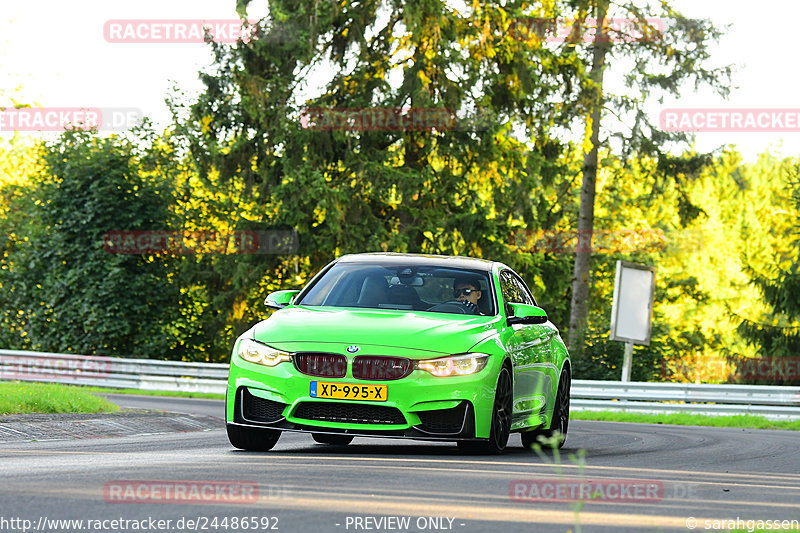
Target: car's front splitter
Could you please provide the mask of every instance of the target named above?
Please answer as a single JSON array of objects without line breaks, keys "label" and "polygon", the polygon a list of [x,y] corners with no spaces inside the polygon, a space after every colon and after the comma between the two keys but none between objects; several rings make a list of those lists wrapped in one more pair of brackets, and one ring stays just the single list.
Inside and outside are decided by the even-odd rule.
[{"label": "car's front splitter", "polygon": [[232,426],[259,429],[271,429],[290,432],[326,434],[337,435],[347,435],[355,437],[383,438],[406,439],[428,441],[453,442],[460,441],[486,441],[489,439],[481,439],[470,436],[439,436],[429,435],[411,428],[407,430],[395,431],[366,431],[342,429],[328,429],[287,423],[273,426],[256,425],[239,423],[234,423],[228,422],[227,425]]}]

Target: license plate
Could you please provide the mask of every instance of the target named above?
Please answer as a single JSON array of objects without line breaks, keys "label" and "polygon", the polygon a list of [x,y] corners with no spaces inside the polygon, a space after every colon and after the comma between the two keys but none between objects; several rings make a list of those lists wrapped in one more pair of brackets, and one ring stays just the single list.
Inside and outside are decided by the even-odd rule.
[{"label": "license plate", "polygon": [[317,398],[344,399],[353,400],[378,401],[386,401],[388,394],[388,385],[371,385],[326,382],[310,381],[310,396]]}]

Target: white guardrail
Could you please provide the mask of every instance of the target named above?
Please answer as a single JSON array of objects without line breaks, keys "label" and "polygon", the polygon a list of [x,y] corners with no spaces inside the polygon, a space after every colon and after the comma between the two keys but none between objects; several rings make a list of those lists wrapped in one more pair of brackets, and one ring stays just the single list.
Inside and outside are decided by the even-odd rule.
[{"label": "white guardrail", "polygon": [[[669,413],[686,412],[717,415],[752,414],[777,419],[800,419],[800,387],[778,386],[732,385],[573,380],[571,392],[571,410],[606,410],[648,413]],[[224,394],[227,380],[228,364],[220,364],[121,358],[7,350],[0,350],[0,380],[50,382],[116,388],[127,388],[152,391],[180,391]]]},{"label": "white guardrail", "polygon": [[228,364],[220,364],[154,360],[150,359],[118,358],[10,350],[0,350],[0,380],[35,381],[117,388],[126,388],[153,391],[179,391],[224,394],[228,375]]}]

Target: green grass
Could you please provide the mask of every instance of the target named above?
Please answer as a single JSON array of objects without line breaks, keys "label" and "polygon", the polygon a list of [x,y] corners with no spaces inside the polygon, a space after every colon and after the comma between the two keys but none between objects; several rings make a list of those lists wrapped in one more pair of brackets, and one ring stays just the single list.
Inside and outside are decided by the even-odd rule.
[{"label": "green grass", "polygon": [[45,383],[0,382],[0,415],[9,414],[42,413],[89,413],[112,412],[117,411],[119,407],[98,396],[80,387],[68,386],[59,384]]},{"label": "green grass", "polygon": [[175,391],[159,391],[132,389],[121,389],[84,386],[80,389],[90,392],[106,394],[127,394],[134,395],[157,396],[182,397],[195,398],[218,399],[224,399],[226,395],[215,393],[206,393]]},{"label": "green grass", "polygon": [[686,425],[720,427],[746,428],[757,429],[774,429],[800,431],[800,420],[771,420],[760,416],[750,415],[710,416],[706,415],[677,413],[660,415],[654,414],[627,413],[608,411],[571,411],[569,416],[573,419],[660,424],[673,425]]}]

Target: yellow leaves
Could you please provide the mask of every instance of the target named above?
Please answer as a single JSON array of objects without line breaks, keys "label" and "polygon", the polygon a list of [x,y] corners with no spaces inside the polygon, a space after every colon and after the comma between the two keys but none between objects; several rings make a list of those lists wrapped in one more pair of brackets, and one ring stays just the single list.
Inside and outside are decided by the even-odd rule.
[{"label": "yellow leaves", "polygon": [[582,149],[585,154],[591,151],[593,147],[592,140],[592,132],[593,120],[590,114],[589,116],[586,117],[586,128],[584,134],[584,138],[582,144]]},{"label": "yellow leaves", "polygon": [[41,162],[38,158],[39,154],[39,148],[34,144],[30,144],[22,138],[18,137],[13,137],[7,142],[0,139],[0,186],[7,184],[23,185],[29,182],[30,179],[43,170]]},{"label": "yellow leaves", "polygon": [[210,131],[210,126],[213,121],[213,117],[209,115],[206,115],[201,118],[200,123],[201,131],[204,133],[209,133]]},{"label": "yellow leaves", "polygon": [[430,78],[427,76],[423,70],[419,70],[417,74],[418,77],[424,85],[429,85],[431,82]]},{"label": "yellow leaves", "polygon": [[326,217],[326,209],[319,206],[314,208],[314,217],[315,221],[312,225],[312,227],[317,227],[325,221]]},{"label": "yellow leaves", "polygon": [[484,42],[491,41],[492,39],[491,25],[489,20],[487,19],[484,23],[481,29],[482,39],[480,39]]},{"label": "yellow leaves", "polygon": [[244,314],[247,309],[247,301],[243,299],[238,301],[234,302],[231,313],[231,318],[235,320],[239,320],[243,318]]},{"label": "yellow leaves", "polygon": [[471,5],[473,12],[477,15],[479,15],[482,11],[482,5],[480,1],[478,0],[473,0]]}]

